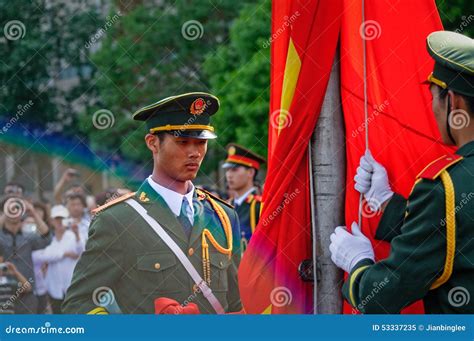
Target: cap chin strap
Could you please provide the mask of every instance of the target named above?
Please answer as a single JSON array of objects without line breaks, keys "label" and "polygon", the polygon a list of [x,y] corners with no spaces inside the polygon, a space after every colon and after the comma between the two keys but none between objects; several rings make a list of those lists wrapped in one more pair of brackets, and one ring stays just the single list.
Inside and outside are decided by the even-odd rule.
[{"label": "cap chin strap", "polygon": [[456,145],[456,141],[455,141],[453,136],[451,132],[451,127],[449,122],[451,110],[450,109],[451,105],[451,101],[448,93],[448,98],[447,115],[446,126],[448,134],[449,137],[452,143]]}]

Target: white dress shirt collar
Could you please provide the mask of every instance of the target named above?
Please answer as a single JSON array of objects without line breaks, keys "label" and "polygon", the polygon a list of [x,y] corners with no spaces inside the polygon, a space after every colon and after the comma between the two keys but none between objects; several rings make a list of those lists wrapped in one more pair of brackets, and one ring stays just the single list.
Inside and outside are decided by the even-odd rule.
[{"label": "white dress shirt collar", "polygon": [[[165,201],[175,216],[179,216],[180,215],[183,197],[187,200],[191,209],[193,215],[194,215],[193,198],[195,189],[194,185],[190,181],[191,187],[185,195],[183,195],[159,184],[153,180],[151,175],[147,178],[150,185]],[[193,216],[189,216],[190,220],[193,221]]]},{"label": "white dress shirt collar", "polygon": [[234,200],[234,205],[239,206],[243,203],[248,196],[257,188],[253,187],[251,188],[241,196],[235,199]]}]

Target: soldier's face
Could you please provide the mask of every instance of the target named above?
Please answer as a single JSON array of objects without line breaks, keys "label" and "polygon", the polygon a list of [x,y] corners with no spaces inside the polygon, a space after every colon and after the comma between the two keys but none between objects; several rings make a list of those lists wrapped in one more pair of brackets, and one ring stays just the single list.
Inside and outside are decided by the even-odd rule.
[{"label": "soldier's face", "polygon": [[253,180],[254,170],[252,169],[241,166],[233,167],[227,169],[225,175],[226,173],[226,179],[230,190],[239,190],[249,185]]},{"label": "soldier's face", "polygon": [[154,152],[155,165],[159,170],[170,178],[179,181],[185,181],[194,179],[197,175],[203,159],[207,151],[207,140],[183,137],[178,137],[169,134],[165,134],[165,138],[161,141],[156,137],[154,144],[156,147],[156,153]]}]

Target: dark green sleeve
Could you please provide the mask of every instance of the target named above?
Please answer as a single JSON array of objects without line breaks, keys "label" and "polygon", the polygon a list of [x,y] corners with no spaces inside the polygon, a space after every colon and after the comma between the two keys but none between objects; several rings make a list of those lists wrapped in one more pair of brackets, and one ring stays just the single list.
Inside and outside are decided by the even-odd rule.
[{"label": "dark green sleeve", "polygon": [[415,188],[409,199],[406,218],[401,227],[401,233],[391,241],[391,252],[388,258],[373,264],[366,260],[359,262],[352,271],[343,287],[343,294],[352,306],[364,313],[399,313],[401,309],[425,296],[432,284],[443,271],[446,254],[446,235],[444,226],[445,212],[445,204],[444,189],[440,181],[435,182],[422,180]]},{"label": "dark green sleeve", "polygon": [[[116,227],[120,224],[109,212],[105,211],[100,213],[93,221],[89,229],[89,237],[86,244],[86,248],[76,266],[74,272],[72,282],[67,292],[62,308],[64,314],[74,314],[97,313],[104,310],[95,304],[93,296],[101,288],[108,288],[113,289],[114,284],[119,280],[123,273],[120,264],[123,264],[124,250],[119,241],[119,234]],[[95,298],[96,303],[98,298]]]},{"label": "dark green sleeve", "polygon": [[407,200],[402,196],[396,193],[395,192],[384,211],[375,235],[375,239],[390,242],[394,237],[398,236],[401,232],[401,228],[405,215],[407,204]]},{"label": "dark green sleeve", "polygon": [[240,297],[237,274],[241,258],[240,243],[240,227],[237,213],[234,211],[233,219],[231,220],[232,224],[233,238],[233,245],[232,262],[229,268],[228,272],[229,290],[227,294],[227,298],[229,305],[228,312],[239,312],[242,308]]}]

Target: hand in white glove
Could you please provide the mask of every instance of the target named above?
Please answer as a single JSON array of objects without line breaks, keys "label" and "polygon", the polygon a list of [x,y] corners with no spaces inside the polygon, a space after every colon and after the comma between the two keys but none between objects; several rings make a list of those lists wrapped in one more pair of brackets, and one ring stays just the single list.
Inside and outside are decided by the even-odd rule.
[{"label": "hand in white glove", "polygon": [[374,252],[370,241],[361,231],[357,223],[353,222],[351,226],[352,228],[352,234],[346,230],[346,226],[340,226],[336,228],[334,233],[332,233],[330,237],[331,243],[329,247],[332,261],[340,268],[349,273],[350,273],[353,267],[360,261],[364,259],[370,259],[374,262]]},{"label": "hand in white glove", "polygon": [[385,201],[389,200],[393,195],[388,179],[388,176],[385,168],[375,160],[369,150],[367,150],[364,156],[361,157],[359,166],[357,169],[357,173],[354,178],[355,182],[355,189],[359,192],[363,194],[371,210],[375,212],[379,210]]}]

